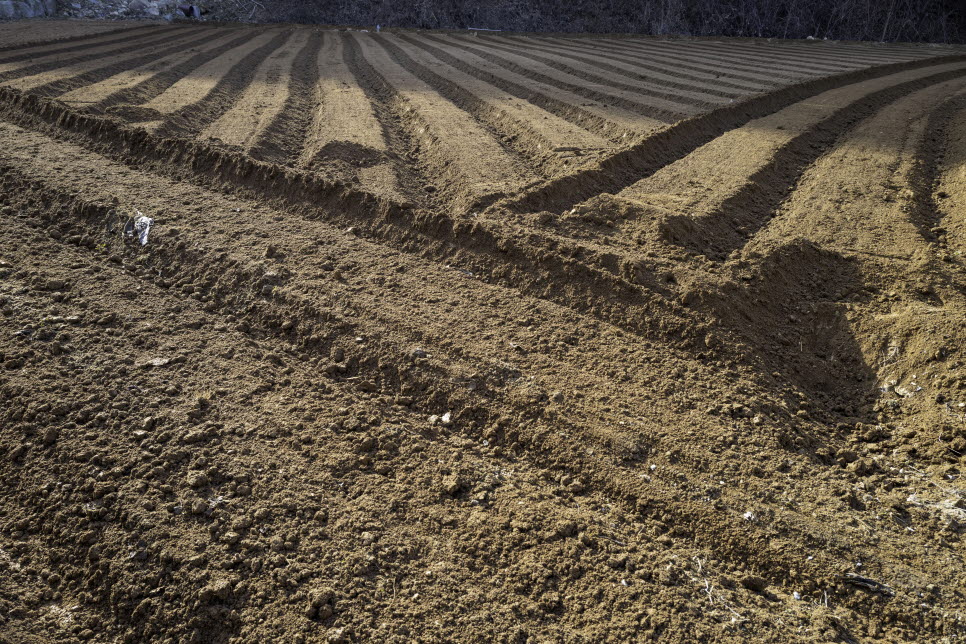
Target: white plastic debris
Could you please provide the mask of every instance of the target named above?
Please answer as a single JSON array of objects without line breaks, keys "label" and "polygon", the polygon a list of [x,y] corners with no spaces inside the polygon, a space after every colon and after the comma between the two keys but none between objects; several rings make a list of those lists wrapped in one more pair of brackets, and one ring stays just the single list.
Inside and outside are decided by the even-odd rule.
[{"label": "white plastic debris", "polygon": [[144,246],[148,243],[148,238],[151,227],[154,222],[152,218],[145,216],[139,211],[137,211],[138,215],[134,225],[135,232],[141,245]]}]

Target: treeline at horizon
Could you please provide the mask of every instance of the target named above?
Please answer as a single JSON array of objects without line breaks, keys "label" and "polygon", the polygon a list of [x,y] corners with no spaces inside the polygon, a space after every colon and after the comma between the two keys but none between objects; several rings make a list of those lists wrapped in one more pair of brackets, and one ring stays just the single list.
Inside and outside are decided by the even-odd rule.
[{"label": "treeline at horizon", "polygon": [[260,0],[252,6],[252,0],[228,0],[223,2],[253,7],[252,17],[261,21],[337,24],[434,29],[463,29],[470,28],[521,31],[624,33],[655,35],[716,36],[909,42],[962,43],[966,37],[966,0],[573,0],[564,3],[547,0],[414,0],[406,3],[395,0]]}]

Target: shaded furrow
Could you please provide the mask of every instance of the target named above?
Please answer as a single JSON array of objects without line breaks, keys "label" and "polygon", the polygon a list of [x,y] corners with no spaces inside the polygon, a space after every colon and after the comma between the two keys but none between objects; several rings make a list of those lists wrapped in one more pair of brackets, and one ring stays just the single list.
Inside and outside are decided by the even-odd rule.
[{"label": "shaded furrow", "polygon": [[133,85],[112,93],[89,108],[94,112],[108,112],[122,117],[129,116],[138,117],[138,110],[130,108],[149,102],[159,96],[180,80],[210,61],[252,40],[253,34],[243,31],[226,42],[219,38],[212,41],[213,47],[201,49],[198,53],[182,59],[178,63],[159,72],[154,73]]},{"label": "shaded furrow", "polygon": [[133,45],[127,38],[122,46],[112,45],[106,45],[93,48],[80,55],[72,54],[60,54],[53,56],[40,58],[45,62],[33,63],[29,62],[23,65],[13,64],[0,72],[0,83],[12,85],[15,80],[31,77],[36,77],[47,72],[52,72],[55,76],[64,72],[65,67],[69,68],[91,61],[96,66],[104,56],[113,56],[138,51],[149,45],[173,41],[182,37],[184,30],[180,29],[170,29],[142,38],[135,38]]},{"label": "shaded furrow", "polygon": [[963,54],[878,67],[812,80],[770,93],[753,97],[732,106],[727,106],[674,125],[647,137],[637,144],[601,162],[600,167],[577,172],[570,176],[552,180],[535,189],[507,200],[500,205],[515,211],[530,212],[541,210],[562,211],[595,195],[603,193],[615,194],[664,167],[686,156],[695,150],[732,129],[741,127],[750,121],[832,89],[908,70],[918,70],[966,59]]},{"label": "shaded furrow", "polygon": [[471,45],[468,38],[432,35],[426,38],[437,43],[446,44],[463,53],[470,52],[514,74],[528,79],[531,85],[535,81],[599,103],[604,106],[617,107],[668,122],[673,122],[700,110],[701,105],[645,96],[639,91],[626,91],[611,88],[600,83],[589,84],[573,74],[528,57],[520,53],[496,52],[491,48]]},{"label": "shaded furrow", "polygon": [[70,93],[78,89],[95,85],[118,74],[127,72],[132,69],[153,63],[162,58],[181,52],[186,48],[194,47],[203,42],[210,41],[210,35],[202,30],[201,35],[195,30],[175,41],[146,47],[139,52],[140,56],[132,56],[128,53],[111,57],[78,67],[69,67],[33,78],[23,79],[30,82],[30,85],[22,84],[17,88],[40,95],[52,97]]},{"label": "shaded furrow", "polygon": [[520,100],[496,87],[443,63],[423,50],[413,46],[408,40],[385,37],[378,41],[402,64],[441,94],[469,112],[507,146],[543,168],[545,174],[552,171],[559,161],[558,154],[562,151],[598,150],[611,147],[608,142],[528,102]]},{"label": "shaded furrow", "polygon": [[312,121],[312,116],[317,107],[315,91],[320,71],[317,61],[323,38],[321,32],[311,31],[308,36],[304,45],[294,58],[290,71],[286,97],[280,109],[264,127],[253,136],[248,152],[253,158],[275,163],[291,165],[296,162]]},{"label": "shaded furrow", "polygon": [[411,112],[411,126],[416,132],[421,145],[426,146],[428,157],[435,166],[439,186],[433,187],[454,203],[470,197],[471,203],[495,199],[502,193],[534,179],[530,170],[517,162],[501,143],[475,121],[470,115],[448,100],[440,97],[431,87],[393,59],[386,50],[377,44],[376,38],[365,35],[351,35],[352,39],[358,44],[366,60]]},{"label": "shaded furrow", "polygon": [[53,42],[17,45],[10,47],[0,47],[0,65],[52,54],[61,54],[82,51],[89,48],[107,44],[123,42],[143,37],[145,33],[175,29],[181,27],[159,27],[155,25],[150,26],[130,27]]},{"label": "shaded furrow", "polygon": [[205,30],[197,41],[190,43],[186,46],[178,47],[174,52],[161,56],[154,56],[150,61],[138,66],[128,66],[128,59],[122,59],[118,64],[108,71],[113,73],[100,81],[81,86],[66,92],[59,96],[59,100],[78,108],[94,111],[103,111],[101,104],[109,99],[114,94],[131,89],[159,74],[172,70],[180,64],[188,61],[207,49],[216,47],[229,42],[234,37],[237,41],[238,33],[226,30],[213,39],[212,32]]},{"label": "shaded furrow", "polygon": [[145,127],[156,127],[159,136],[194,136],[230,108],[252,79],[260,62],[285,43],[292,32],[282,32],[269,39],[269,32],[195,70],[156,98],[142,105],[146,115],[150,109],[164,116],[163,120],[155,125],[149,122]]},{"label": "shaded furrow", "polygon": [[[710,80],[649,64],[644,60],[637,61],[636,68],[652,72],[648,74],[629,72],[613,65],[609,65],[594,57],[583,57],[572,51],[540,44],[532,39],[520,44],[508,38],[492,37],[476,38],[482,44],[507,53],[522,55],[574,76],[596,84],[603,84],[630,92],[634,92],[679,103],[704,105],[718,103],[739,95],[745,90],[725,87]],[[629,78],[640,82],[630,84]],[[681,82],[683,78],[689,82]]]},{"label": "shaded furrow", "polygon": [[308,30],[297,30],[279,47],[261,60],[243,91],[228,109],[199,133],[200,139],[217,141],[248,153],[254,139],[276,118],[287,100],[293,62],[296,56],[303,51],[309,35]]},{"label": "shaded furrow", "polygon": [[[744,138],[739,131],[724,136],[720,144],[721,153],[711,155],[709,163],[720,163],[721,158],[742,159],[751,153],[768,162],[734,182],[736,187],[719,203],[704,204],[695,209],[705,214],[690,216],[672,216],[661,223],[662,234],[666,239],[684,244],[693,250],[715,260],[722,261],[745,244],[746,240],[767,224],[780,205],[795,189],[796,183],[804,171],[842,136],[893,101],[928,86],[966,76],[966,64],[956,63],[929,74],[907,72],[862,84],[850,92],[835,90],[806,104],[796,105],[757,122],[752,122],[743,127]],[[763,146],[758,140],[762,134],[781,123],[788,127]],[[634,186],[623,194],[631,195],[653,183],[661,184],[656,174],[642,186]]]},{"label": "shaded furrow", "polygon": [[674,119],[669,116],[663,120],[637,114],[618,108],[609,108],[589,103],[582,96],[534,80],[508,70],[476,55],[445,43],[430,43],[425,39],[409,39],[412,44],[425,50],[438,59],[461,71],[499,88],[514,96],[534,104],[576,125],[614,142],[620,142],[630,135],[642,131],[653,130]]},{"label": "shaded furrow", "polygon": [[[686,70],[696,77],[744,92],[753,91],[763,87],[770,87],[776,84],[776,74],[757,71],[716,60],[670,54],[659,48],[645,55],[614,46],[612,42],[603,40],[587,41],[580,39],[552,38],[535,38],[539,42],[544,42],[552,45],[554,50],[568,51],[587,56],[589,60],[595,60],[600,64],[609,64],[622,73],[635,74],[642,59],[674,72]],[[601,58],[612,62],[602,63]]]},{"label": "shaded furrow", "polygon": [[370,172],[387,167],[382,161],[392,160],[392,186],[398,186],[412,204],[427,206],[435,204],[435,165],[427,147],[422,145],[413,113],[394,89],[367,60],[356,39],[347,35],[335,34],[326,37],[326,43],[319,55],[319,66],[327,72],[320,74],[319,94],[321,106],[314,118],[311,130],[300,158],[300,166],[311,169],[333,157],[353,161],[357,159],[372,167],[363,169]]},{"label": "shaded furrow", "polygon": [[[843,60],[839,57],[813,59],[813,57],[793,52],[784,52],[780,45],[771,45],[757,50],[743,46],[739,43],[721,41],[712,43],[693,41],[684,43],[670,41],[666,43],[670,48],[692,52],[701,52],[725,60],[731,59],[760,66],[765,69],[773,67],[790,71],[797,71],[812,75],[829,74],[870,66],[862,62]],[[638,49],[638,45],[633,44],[628,46]]]}]

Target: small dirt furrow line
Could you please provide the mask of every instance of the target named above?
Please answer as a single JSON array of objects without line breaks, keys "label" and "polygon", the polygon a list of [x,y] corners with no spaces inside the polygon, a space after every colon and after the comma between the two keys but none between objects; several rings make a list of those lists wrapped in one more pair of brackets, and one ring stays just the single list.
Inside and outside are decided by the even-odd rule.
[{"label": "small dirt furrow line", "polygon": [[497,206],[520,212],[534,212],[539,210],[562,211],[595,195],[605,193],[616,194],[633,184],[650,176],[661,168],[683,158],[695,150],[732,129],[741,127],[752,120],[777,111],[826,91],[908,70],[922,70],[961,60],[966,60],[966,56],[961,54],[951,56],[878,67],[812,80],[742,101],[673,125],[645,138],[629,149],[619,152],[602,162],[598,168],[576,172],[572,175],[551,181],[524,194],[512,197]]},{"label": "small dirt furrow line", "polygon": [[361,157],[372,167],[363,170],[374,171],[383,167],[382,160],[392,161],[394,185],[400,188],[410,202],[422,207],[436,207],[439,201],[436,191],[438,161],[431,148],[422,144],[420,130],[422,125],[394,87],[385,80],[367,60],[357,40],[349,35],[332,34],[331,47],[325,46],[319,57],[319,66],[332,71],[332,80],[328,81],[325,75],[321,75],[319,88],[322,107],[316,115],[317,140],[309,139],[301,157],[307,168],[320,164],[334,156],[338,159],[352,160]]},{"label": "small dirt furrow line", "polygon": [[527,83],[532,86],[534,81],[583,97],[585,103],[587,99],[611,108],[619,107],[627,111],[673,122],[701,110],[704,105],[645,96],[641,91],[630,92],[617,89],[598,83],[588,84],[585,79],[519,53],[497,52],[492,48],[472,44],[470,38],[441,35],[426,37],[436,43],[451,45],[451,51],[470,52],[520,78],[528,78]]},{"label": "small dirt furrow line", "polygon": [[956,104],[952,105],[953,111],[949,119],[936,180],[933,186],[932,200],[937,206],[936,214],[939,218],[938,229],[935,233],[942,250],[942,259],[959,267],[960,280],[966,281],[966,222],[966,108],[959,99]]},{"label": "small dirt furrow line", "polygon": [[[318,55],[312,62],[317,78],[308,101],[312,106],[310,120],[294,166],[307,171],[348,172],[372,192],[395,200],[422,203],[427,196],[424,189],[428,182],[417,144],[410,138],[410,132],[402,125],[404,116],[394,110],[395,100],[392,91],[365,60],[355,42],[338,32],[328,31],[324,35]],[[404,163],[391,150],[397,150],[414,162]]]},{"label": "small dirt furrow line", "polygon": [[11,86],[18,80],[42,75],[46,72],[57,74],[80,66],[84,63],[99,64],[105,56],[115,56],[131,52],[136,52],[146,46],[173,41],[182,37],[186,29],[167,29],[156,32],[152,32],[144,37],[135,39],[133,43],[127,40],[122,44],[106,45],[93,48],[80,55],[71,53],[42,57],[36,63],[33,58],[22,63],[16,63],[0,67],[0,83]]},{"label": "small dirt furrow line", "polygon": [[601,49],[613,55],[618,55],[631,61],[642,58],[667,60],[669,64],[677,64],[686,69],[691,68],[706,70],[714,74],[720,74],[724,77],[733,77],[742,81],[775,84],[788,83],[810,79],[818,75],[814,70],[792,70],[776,65],[768,65],[766,61],[761,61],[757,64],[739,61],[729,58],[726,54],[716,55],[699,51],[684,51],[680,48],[646,44],[636,46],[607,42],[601,44]]},{"label": "small dirt furrow line", "polygon": [[[439,95],[448,100],[468,114],[497,141],[507,155],[513,158],[521,166],[534,168],[537,176],[544,178],[552,174],[552,169],[545,167],[545,161],[549,160],[543,147],[557,147],[541,137],[524,121],[511,117],[502,109],[480,99],[479,94],[485,94],[489,91],[501,91],[490,86],[480,91],[481,82],[470,76],[470,86],[464,86],[461,82],[463,74],[458,70],[452,70],[456,80],[448,73],[447,66],[418,48],[409,48],[408,43],[390,35],[372,38],[395,62],[435,90]],[[568,128],[575,129],[568,123],[564,122]],[[475,95],[473,89],[479,90]]]},{"label": "small dirt furrow line", "polygon": [[777,50],[773,56],[770,51],[763,51],[756,55],[747,54],[742,51],[736,51],[725,43],[704,44],[692,42],[682,43],[671,41],[664,41],[659,48],[656,44],[644,43],[625,43],[611,45],[627,51],[645,55],[656,49],[671,54],[677,54],[688,58],[713,61],[720,65],[735,65],[739,69],[754,70],[760,73],[791,77],[810,77],[838,73],[859,67],[866,67],[861,65],[814,63],[803,62],[799,59],[779,56]]},{"label": "small dirt furrow line", "polygon": [[[684,242],[692,249],[714,260],[723,261],[768,223],[782,202],[793,192],[801,175],[842,136],[894,101],[926,87],[966,76],[966,64],[955,63],[939,67],[928,74],[912,71],[860,84],[856,87],[833,91],[744,126],[746,142],[768,162],[735,183],[737,187],[722,201],[695,207],[695,216],[673,217],[661,223],[665,239],[676,239],[685,228],[694,234],[696,239],[709,240],[695,247],[693,242]],[[771,151],[761,150],[754,138],[763,132],[782,123],[788,126],[768,145],[777,144]],[[739,131],[723,136],[720,147],[728,149],[727,158],[744,158],[725,139],[734,134],[737,141],[743,140]],[[717,141],[706,147],[719,147]]]},{"label": "small dirt furrow line", "polygon": [[763,45],[746,45],[730,42],[702,43],[701,42],[678,43],[679,48],[704,52],[721,57],[723,61],[730,58],[761,65],[765,60],[769,66],[774,65],[781,69],[796,70],[812,74],[827,74],[848,71],[863,67],[874,66],[874,62],[844,58],[840,53],[825,55],[806,52],[785,51],[782,46],[770,43]]},{"label": "small dirt furrow line", "polygon": [[475,273],[494,282],[510,284],[528,294],[593,313],[604,320],[643,335],[674,333],[685,343],[704,341],[701,332],[683,323],[668,324],[668,315],[659,323],[643,312],[631,312],[626,303],[649,307],[677,307],[658,291],[645,291],[637,284],[657,281],[612,253],[601,253],[535,234],[517,241],[514,234],[503,230],[500,221],[475,221],[441,211],[422,211],[312,174],[300,173],[186,139],[161,139],[144,130],[127,127],[115,121],[77,112],[45,99],[6,90],[0,91],[0,104],[7,119],[26,127],[81,140],[99,153],[182,180],[243,192],[294,210],[306,216],[323,218],[341,226],[366,226],[370,233],[405,251],[452,262],[455,256]]},{"label": "small dirt furrow line", "polygon": [[495,36],[476,38],[481,44],[504,52],[526,56],[556,69],[596,84],[602,84],[622,90],[660,98],[677,103],[705,105],[721,103],[748,91],[717,85],[714,80],[704,79],[679,71],[675,72],[669,69],[653,65],[646,59],[637,60],[636,72],[629,72],[603,62],[596,56],[585,57],[574,51],[550,46],[532,38],[520,43],[518,39]]},{"label": "small dirt furrow line", "polygon": [[779,43],[782,51],[799,52],[811,56],[817,56],[835,61],[841,60],[843,55],[857,59],[863,63],[869,65],[886,64],[910,60],[928,58],[938,53],[921,47],[899,48],[890,48],[884,45],[878,50],[879,44],[870,42],[836,43],[820,43],[791,40]]},{"label": "small dirt furrow line", "polygon": [[[471,196],[474,203],[481,199],[490,200],[520,185],[533,181],[534,175],[526,168],[514,161],[498,140],[478,124],[470,115],[448,100],[438,96],[434,90],[410,71],[398,63],[370,36],[353,34],[352,37],[359,46],[365,59],[412,111],[412,116],[421,145],[425,145],[435,159],[436,174],[441,185],[436,187],[447,200],[453,203]],[[460,138],[453,139],[457,132]]]},{"label": "small dirt furrow line", "polygon": [[16,82],[11,87],[43,96],[52,97],[69,93],[75,90],[95,85],[120,73],[125,73],[132,69],[155,62],[162,58],[181,52],[186,48],[210,40],[210,35],[201,30],[187,33],[176,41],[144,47],[135,57],[131,52],[109,57],[78,66],[69,66]]},{"label": "small dirt furrow line", "polygon": [[[102,80],[81,85],[63,92],[57,99],[80,109],[98,111],[97,106],[108,99],[111,95],[134,87],[158,74],[174,68],[179,64],[197,56],[199,51],[228,42],[234,36],[237,41],[237,34],[227,30],[217,38],[212,38],[212,32],[205,28],[195,39],[176,46],[173,51],[164,55],[155,55],[148,61],[137,65],[127,58],[123,58],[117,63],[97,71],[106,74]],[[34,91],[41,95],[52,96],[45,86]],[[73,87],[74,79],[68,79],[65,87]],[[51,84],[51,89],[56,88],[57,84]]]},{"label": "small dirt furrow line", "polygon": [[[632,113],[617,107],[608,108],[589,103],[580,95],[535,80],[508,70],[474,54],[443,42],[430,42],[425,38],[410,40],[413,44],[425,50],[438,59],[461,71],[502,89],[508,93],[538,106],[578,126],[615,143],[623,142],[632,134],[656,129],[664,125],[665,121]],[[667,115],[666,120],[671,121],[671,117]]]},{"label": "small dirt furrow line", "polygon": [[100,33],[57,41],[49,41],[38,43],[28,43],[6,47],[0,47],[0,64],[4,65],[22,60],[30,60],[42,56],[81,51],[93,47],[141,38],[147,33],[184,28],[182,27],[160,27],[155,25],[136,27],[128,27]]},{"label": "small dirt furrow line", "polygon": [[409,58],[408,67],[443,95],[473,114],[479,120],[488,125],[492,132],[517,154],[523,155],[543,168],[545,175],[555,171],[560,162],[560,149],[592,152],[585,159],[592,159],[595,152],[613,147],[609,142],[529,102],[521,100],[497,87],[467,74],[443,62],[404,39],[385,37],[379,41],[401,60]]},{"label": "small dirt furrow line", "polygon": [[[239,318],[250,329],[285,340],[305,358],[323,358],[342,345],[338,339],[358,336],[367,340],[363,350],[346,349],[344,356],[326,370],[339,382],[359,382],[405,396],[407,391],[432,392],[421,397],[418,408],[425,413],[448,408],[460,431],[478,440],[490,425],[489,439],[502,445],[514,445],[520,456],[545,467],[583,476],[632,512],[657,513],[701,543],[714,544],[723,530],[745,532],[750,529],[740,509],[725,513],[681,495],[671,467],[665,473],[644,477],[634,475],[646,467],[641,457],[661,447],[644,436],[630,443],[595,433],[595,426],[570,419],[566,411],[545,418],[540,406],[532,404],[528,393],[500,379],[466,391],[464,374],[480,370],[481,357],[448,350],[449,340],[441,336],[439,348],[413,331],[401,317],[408,309],[366,305],[355,294],[346,302],[340,302],[348,290],[332,278],[310,285],[283,264],[273,278],[245,252],[236,251],[246,239],[236,240],[232,230],[218,229],[186,234],[168,243],[157,240],[148,257],[142,258],[143,274],[168,289],[175,283],[189,285],[209,303],[208,310]],[[93,236],[101,231],[110,208],[91,190],[84,197],[57,195],[69,213]],[[746,539],[735,539],[729,548],[719,549],[719,555],[743,562],[749,558],[762,568],[780,575],[781,563],[771,561],[766,551],[742,546]],[[407,347],[426,341],[428,348],[441,352],[437,359],[424,361],[414,370]],[[292,237],[288,233],[277,249],[287,255],[310,241],[309,235]],[[357,323],[339,314],[339,310],[375,314],[373,323]],[[616,453],[614,460],[595,458],[587,448],[587,441],[606,452]],[[163,209],[136,191],[125,191],[151,211]],[[328,245],[339,244],[332,232],[316,231]],[[349,263],[364,267],[370,258],[353,261],[352,256],[366,249],[350,251]],[[559,440],[560,432],[582,440]],[[500,371],[499,359],[491,354],[496,373]],[[583,358],[592,362],[595,352],[587,351]],[[659,429],[660,420],[652,417],[650,424]],[[795,537],[810,542],[806,531]],[[618,415],[602,426],[615,426]],[[592,335],[600,335],[600,329],[586,329]],[[485,295],[488,305],[493,306],[494,297]],[[357,320],[373,319],[362,315],[352,315]],[[433,315],[432,306],[420,315]],[[229,248],[228,252],[208,249]],[[601,348],[608,346],[602,336]],[[445,283],[445,276],[434,282]]]},{"label": "small dirt furrow line", "polygon": [[147,129],[156,129],[160,137],[193,136],[229,109],[250,81],[260,62],[286,42],[291,35],[290,31],[273,32],[268,31],[253,38],[249,42],[222,55],[190,73],[154,99],[142,105],[140,109],[144,113],[135,120],[142,121],[152,119],[142,125]]},{"label": "small dirt furrow line", "polygon": [[[122,79],[123,88],[112,92],[98,102],[90,104],[88,109],[96,114],[106,112],[123,117],[129,114],[137,118],[136,106],[151,101],[187,75],[193,72],[213,59],[250,41],[254,36],[252,32],[247,30],[233,30],[224,36],[216,36],[210,42],[186,52],[184,56],[175,56],[166,60],[163,68],[157,69],[153,66],[147,66],[142,70],[132,70],[131,75],[125,74]],[[101,89],[108,87],[112,79],[108,79],[94,88]],[[145,77],[141,77],[138,71],[148,72]],[[133,115],[130,108],[134,108]]]},{"label": "small dirt furrow line", "polygon": [[323,37],[320,32],[311,29],[304,38],[304,45],[296,54],[291,65],[285,99],[278,112],[273,114],[271,120],[264,120],[264,126],[257,128],[257,133],[250,141],[247,154],[259,160],[291,166],[295,163],[302,145],[306,137],[313,113],[317,106],[315,90],[320,72],[317,61]]},{"label": "small dirt furrow line", "polygon": [[[908,159],[905,174],[913,194],[906,202],[904,210],[923,238],[939,247],[940,257],[946,261],[954,260],[954,255],[949,254],[948,232],[943,226],[943,206],[947,203],[956,204],[959,199],[950,199],[950,194],[939,188],[942,178],[942,166],[955,167],[955,151],[948,155],[948,150],[966,131],[956,128],[957,117],[966,112],[966,89],[958,88],[956,92],[950,91],[941,105],[930,110],[925,118],[924,131],[915,154]],[[959,264],[963,266],[963,256],[958,256]]]},{"label": "small dirt furrow line", "polygon": [[[309,38],[309,30],[297,30],[285,42],[259,64],[247,87],[230,108],[199,133],[199,138],[215,140],[249,153],[253,142],[279,114],[288,101],[293,65],[298,54],[304,50]],[[201,107],[197,104],[193,109]],[[188,116],[191,121],[196,120]]]},{"label": "small dirt furrow line", "polygon": [[[720,60],[709,59],[707,63],[701,59],[665,53],[659,47],[645,56],[618,47],[608,40],[590,41],[563,38],[541,37],[533,40],[546,44],[556,50],[566,51],[585,56],[599,65],[609,65],[616,72],[637,75],[642,58],[671,72],[685,70],[698,79],[716,84],[746,93],[772,87],[776,84],[776,74],[750,71],[738,73],[738,67],[733,64],[722,64]],[[609,61],[604,64],[601,59]]]}]

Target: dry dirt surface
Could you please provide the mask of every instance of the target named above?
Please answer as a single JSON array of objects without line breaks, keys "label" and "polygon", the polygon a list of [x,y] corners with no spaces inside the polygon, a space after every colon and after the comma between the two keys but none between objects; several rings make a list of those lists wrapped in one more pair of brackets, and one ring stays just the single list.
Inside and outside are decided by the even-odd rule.
[{"label": "dry dirt surface", "polygon": [[46,42],[90,36],[96,34],[117,33],[144,24],[158,24],[158,22],[139,21],[83,20],[48,19],[32,19],[0,22],[0,51],[36,42]]},{"label": "dry dirt surface", "polygon": [[[0,50],[0,642],[294,642],[961,641],[966,635],[966,483],[966,52],[950,48],[823,43],[358,32],[284,26],[151,25]],[[140,216],[154,218],[145,246],[127,228]]]}]

